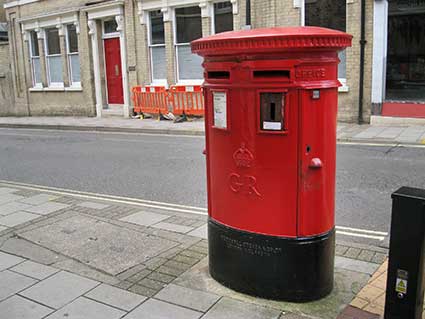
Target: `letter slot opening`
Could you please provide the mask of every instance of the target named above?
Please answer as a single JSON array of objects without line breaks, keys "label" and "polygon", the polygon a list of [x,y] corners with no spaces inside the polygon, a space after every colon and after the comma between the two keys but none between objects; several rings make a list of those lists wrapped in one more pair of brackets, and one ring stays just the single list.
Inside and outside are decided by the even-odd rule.
[{"label": "letter slot opening", "polygon": [[285,129],[284,120],[284,111],[285,97],[284,93],[260,93],[260,129],[264,131],[282,131]]},{"label": "letter slot opening", "polygon": [[208,79],[229,79],[230,77],[230,72],[228,71],[210,71],[206,73],[208,74],[207,75]]},{"label": "letter slot opening", "polygon": [[253,77],[256,78],[280,78],[289,79],[290,77],[290,71],[288,70],[256,70],[254,71],[253,72]]}]

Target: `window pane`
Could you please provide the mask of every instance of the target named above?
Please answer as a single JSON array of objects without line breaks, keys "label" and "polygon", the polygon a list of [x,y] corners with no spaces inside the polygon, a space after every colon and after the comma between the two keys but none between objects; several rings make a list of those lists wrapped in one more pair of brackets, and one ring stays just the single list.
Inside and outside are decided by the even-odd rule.
[{"label": "window pane", "polygon": [[57,56],[53,57],[48,57],[49,68],[50,82],[50,83],[57,82],[63,82],[62,73],[62,57],[60,56]]},{"label": "window pane", "polygon": [[219,3],[215,3],[214,6],[214,19],[215,33],[218,33],[228,31],[232,31],[233,29],[233,19],[232,6],[231,2],[223,2]]},{"label": "window pane", "polygon": [[175,9],[176,21],[177,43],[188,43],[192,41],[202,37],[201,10],[199,6],[191,7],[181,8]]},{"label": "window pane", "polygon": [[33,63],[33,73],[34,79],[33,79],[35,84],[40,83],[42,83],[41,76],[41,69],[40,58],[34,58],[32,59]]},{"label": "window pane", "polygon": [[76,30],[76,26],[74,25],[69,25],[67,26],[68,36],[68,52],[70,53],[74,53],[78,52],[78,42]]},{"label": "window pane", "polygon": [[34,58],[34,56],[39,56],[39,48],[38,44],[37,33],[35,31],[31,31],[30,33],[31,41],[31,54]]},{"label": "window pane", "polygon": [[399,1],[389,2],[388,35],[388,47],[386,77],[386,99],[394,101],[409,101],[425,103],[425,39],[424,35],[425,25],[425,12],[419,12],[418,8],[414,6],[415,2]]},{"label": "window pane", "polygon": [[152,76],[154,80],[162,79],[166,79],[166,70],[167,72],[166,66],[167,68],[166,61],[166,54],[165,47],[161,46],[162,47],[152,47],[151,49],[152,65],[153,70],[152,71]]},{"label": "window pane", "polygon": [[74,54],[69,56],[70,65],[71,73],[71,83],[80,82],[80,65],[79,56],[78,54]]},{"label": "window pane", "polygon": [[179,80],[199,79],[203,79],[203,69],[201,65],[203,60],[200,56],[191,53],[190,45],[183,45],[177,47],[178,60]]},{"label": "window pane", "polygon": [[163,44],[165,43],[164,30],[163,13],[159,10],[155,10],[157,11],[152,11],[148,14],[150,14],[151,30],[151,44],[155,45],[156,44]]},{"label": "window pane", "polygon": [[346,32],[346,0],[305,0],[305,26],[316,26],[329,28],[338,30]]},{"label": "window pane", "polygon": [[110,20],[104,21],[104,33],[113,33],[118,31],[116,30],[118,26],[116,20],[114,19],[112,20]]},{"label": "window pane", "polygon": [[47,39],[47,54],[50,55],[56,54],[60,54],[60,46],[58,30],[57,28],[50,28],[52,29],[47,29],[45,30]]},{"label": "window pane", "polygon": [[[316,26],[329,28],[346,32],[346,0],[305,0],[305,26]],[[345,50],[340,52],[339,53],[339,59],[341,60],[338,66],[338,78],[346,78],[346,55]]]}]

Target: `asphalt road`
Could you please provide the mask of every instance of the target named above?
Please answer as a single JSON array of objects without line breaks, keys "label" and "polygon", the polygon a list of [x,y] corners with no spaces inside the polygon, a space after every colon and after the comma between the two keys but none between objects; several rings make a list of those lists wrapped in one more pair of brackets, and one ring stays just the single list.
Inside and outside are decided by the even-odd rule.
[{"label": "asphalt road", "polygon": [[[124,196],[201,207],[206,207],[205,164],[202,152],[204,145],[203,137],[135,134],[101,133],[13,129],[0,129],[0,179],[4,180],[99,193]],[[425,188],[425,148],[353,145],[338,145],[337,167],[336,222],[339,226],[386,232],[389,230],[391,210],[391,193],[402,185]],[[377,242],[360,237],[343,236],[343,239],[377,244]]]}]

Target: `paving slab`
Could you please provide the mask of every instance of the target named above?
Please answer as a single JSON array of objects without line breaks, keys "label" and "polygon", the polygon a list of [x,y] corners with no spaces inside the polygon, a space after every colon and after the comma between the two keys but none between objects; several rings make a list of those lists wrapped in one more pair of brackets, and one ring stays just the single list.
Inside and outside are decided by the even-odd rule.
[{"label": "paving slab", "polygon": [[39,205],[50,201],[58,198],[58,196],[46,194],[39,194],[37,195],[31,196],[20,200],[20,202],[29,204],[34,205]]},{"label": "paving slab", "polygon": [[136,265],[144,262],[162,252],[178,245],[178,243],[114,225],[109,223],[77,214],[67,219],[63,220],[26,232],[20,233],[21,237],[73,258],[85,264],[113,275],[118,274]]},{"label": "paving slab", "polygon": [[139,318],[148,319],[197,319],[201,317],[202,313],[198,312],[185,308],[175,305],[170,304],[165,302],[153,299],[149,299],[135,309],[122,319],[141,319]]},{"label": "paving slab", "polygon": [[22,211],[18,211],[10,214],[6,216],[0,217],[0,225],[6,226],[9,227],[14,227],[18,225],[32,220],[40,217],[40,215],[26,212]]},{"label": "paving slab", "polygon": [[211,310],[207,312],[203,319],[278,319],[281,313],[282,312],[276,310],[240,301],[227,298],[222,298],[218,303],[213,306]]},{"label": "paving slab", "polygon": [[25,261],[25,259],[9,254],[2,252],[0,252],[0,271],[1,271],[14,266],[24,261]]},{"label": "paving slab", "polygon": [[51,265],[53,267],[68,271],[78,275],[92,279],[98,281],[109,284],[114,285],[118,284],[120,281],[118,278],[111,275],[109,275],[102,271],[93,268],[74,259],[67,258],[61,260]]},{"label": "paving slab", "polygon": [[83,202],[79,204],[76,205],[78,206],[87,208],[96,209],[103,209],[109,207],[110,205],[103,204],[95,202]]},{"label": "paving slab", "polygon": [[70,206],[71,205],[54,202],[46,202],[41,204],[25,209],[28,212],[30,212],[42,215],[46,215],[57,211],[65,208],[70,207]]},{"label": "paving slab", "polygon": [[356,139],[371,139],[375,138],[378,134],[382,133],[385,129],[385,127],[378,127],[372,126],[370,127],[369,127],[359,133],[354,135],[353,137]]},{"label": "paving slab", "polygon": [[8,270],[0,271],[0,301],[5,299],[32,285],[36,283],[37,280],[24,276]]},{"label": "paving slab", "polygon": [[357,260],[340,256],[336,256],[335,259],[335,267],[341,268],[344,269],[363,273],[371,275],[378,269],[379,265],[374,263],[366,262],[361,260]]},{"label": "paving slab", "polygon": [[4,193],[6,194],[0,194],[0,204],[3,204],[20,200],[24,199],[26,197],[22,196],[16,195],[8,193]]},{"label": "paving slab", "polygon": [[385,128],[382,132],[377,135],[377,138],[389,139],[393,139],[400,135],[405,129],[404,127],[387,127],[389,128]]},{"label": "paving slab", "polygon": [[6,252],[19,256],[30,259],[36,262],[49,265],[64,259],[64,257],[50,250],[35,244],[24,239],[18,238],[10,238],[1,245],[0,250]]},{"label": "paving slab", "polygon": [[304,315],[308,317],[315,317],[325,319],[329,319],[337,317],[341,309],[351,301],[369,279],[370,275],[358,272],[355,272],[339,268],[335,268],[335,276],[334,288],[331,294],[321,300],[307,303],[293,303],[281,301],[268,300],[250,296],[236,292],[220,284],[211,277],[208,270],[208,258],[205,258],[172,282],[173,284],[197,290],[200,290],[234,299],[241,301],[275,309],[279,311],[290,312],[299,315]]},{"label": "paving slab", "polygon": [[122,289],[117,288],[106,284],[102,284],[97,287],[89,292],[85,296],[91,299],[101,302],[126,311],[130,311],[147,299],[147,297],[135,294]]},{"label": "paving slab", "polygon": [[40,280],[42,280],[58,272],[60,270],[55,268],[38,263],[28,260],[24,262],[17,265],[10,269],[11,270],[30,277]]},{"label": "paving slab", "polygon": [[0,303],[0,310],[1,318],[10,319],[39,319],[43,318],[54,311],[49,308],[19,296],[15,295],[1,302]]},{"label": "paving slab", "polygon": [[17,202],[10,202],[0,206],[0,217],[1,215],[5,216],[11,213],[18,211],[24,210],[31,207],[31,205],[23,203]]},{"label": "paving slab", "polygon": [[220,299],[220,296],[202,291],[179,286],[173,284],[169,284],[168,286],[163,289],[157,294],[154,297],[161,300],[196,310],[203,312],[205,312],[214,304]]},{"label": "paving slab", "polygon": [[125,312],[92,300],[85,298],[79,298],[74,301],[56,312],[47,317],[46,319],[58,319],[62,318],[73,319],[115,319],[122,318]]},{"label": "paving slab", "polygon": [[152,225],[152,227],[175,232],[184,234],[189,232],[189,231],[193,230],[193,227],[191,227],[180,225],[164,222],[159,222],[159,223]]},{"label": "paving slab", "polygon": [[135,213],[120,219],[122,221],[123,221],[139,225],[148,226],[150,226],[157,223],[170,217],[171,216],[161,214],[143,211],[140,212],[136,213]]},{"label": "paving slab", "polygon": [[20,293],[23,296],[35,301],[56,309],[59,309],[78,297],[86,293],[90,290],[99,285],[99,282],[76,275],[70,273],[65,271],[60,271],[60,272],[42,281]]},{"label": "paving slab", "polygon": [[13,193],[19,191],[19,189],[12,188],[6,187],[0,187],[0,194],[8,194]]},{"label": "paving slab", "polygon": [[207,224],[205,224],[201,226],[186,234],[188,235],[198,237],[205,239],[209,238],[208,237],[208,229]]}]

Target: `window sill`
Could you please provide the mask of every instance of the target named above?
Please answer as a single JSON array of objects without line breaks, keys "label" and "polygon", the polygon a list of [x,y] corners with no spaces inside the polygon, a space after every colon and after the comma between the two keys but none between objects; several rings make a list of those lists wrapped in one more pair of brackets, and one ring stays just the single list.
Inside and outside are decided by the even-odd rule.
[{"label": "window sill", "polygon": [[202,79],[198,79],[200,80],[193,79],[195,80],[181,80],[176,83],[176,85],[186,85],[190,86],[193,85],[191,86],[198,85],[203,85],[201,84],[205,81]]},{"label": "window sill", "polygon": [[344,85],[340,87],[338,89],[339,94],[340,93],[348,93],[349,91],[349,87],[346,85]]},{"label": "window sill", "polygon": [[30,90],[28,91],[33,92],[40,92],[45,90],[41,87],[33,87],[28,89]]},{"label": "window sill", "polygon": [[33,88],[29,88],[29,92],[63,92],[67,91],[76,92],[82,92],[82,87],[41,87],[31,87]]},{"label": "window sill", "polygon": [[162,80],[153,80],[150,85],[153,86],[166,86],[164,87],[168,88],[168,83],[166,79]]},{"label": "window sill", "polygon": [[80,92],[82,91],[82,87],[67,87],[66,86],[65,91],[69,91],[74,92],[72,91],[76,92]]},{"label": "window sill", "polygon": [[66,89],[63,87],[46,87],[42,89],[45,91],[63,91]]}]

